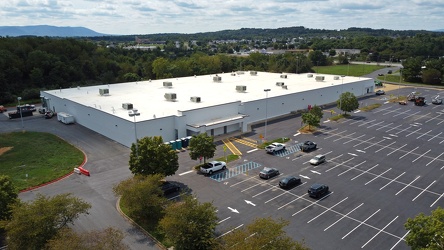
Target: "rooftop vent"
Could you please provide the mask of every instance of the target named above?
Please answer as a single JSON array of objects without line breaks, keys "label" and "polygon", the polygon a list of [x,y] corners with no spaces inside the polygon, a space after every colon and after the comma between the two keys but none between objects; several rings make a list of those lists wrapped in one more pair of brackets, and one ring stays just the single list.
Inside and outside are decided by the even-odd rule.
[{"label": "rooftop vent", "polygon": [[309,78],[312,78],[313,76],[313,74],[307,74],[308,79]]},{"label": "rooftop vent", "polygon": [[341,78],[338,76],[334,76],[334,80],[339,80]]},{"label": "rooftop vent", "polygon": [[193,102],[200,103],[201,101],[201,97],[193,96],[194,97],[190,97],[190,101]]},{"label": "rooftop vent", "polygon": [[324,81],[325,79],[325,77],[323,76],[316,76],[315,79],[317,81]]},{"label": "rooftop vent", "polygon": [[236,73],[232,72],[234,73],[231,73],[231,76],[236,76]]},{"label": "rooftop vent", "polygon": [[123,103],[122,106],[123,109],[128,110],[132,110],[133,108],[133,104],[131,103]]},{"label": "rooftop vent", "polygon": [[240,71],[235,72],[239,75],[242,74],[246,73],[242,71]]},{"label": "rooftop vent", "polygon": [[109,95],[109,89],[105,88],[106,89],[99,89],[99,93],[101,96],[105,95]]},{"label": "rooftop vent", "polygon": [[178,98],[177,97],[176,93],[165,93],[164,97],[165,97],[166,100],[170,101],[174,101]]},{"label": "rooftop vent", "polygon": [[172,86],[172,82],[166,81],[164,83],[163,81],[163,86],[167,88],[171,88]]},{"label": "rooftop vent", "polygon": [[276,82],[276,86],[282,86],[286,84],[283,82]]},{"label": "rooftop vent", "polygon": [[216,76],[213,77],[213,81],[216,82],[221,82],[221,77],[216,75]]},{"label": "rooftop vent", "polygon": [[285,85],[280,86],[284,89],[288,89],[288,87],[289,86]]},{"label": "rooftop vent", "polygon": [[250,71],[250,75],[255,76],[257,75],[257,71]]},{"label": "rooftop vent", "polygon": [[280,78],[287,78],[287,75],[286,74],[282,74],[281,76],[280,74]]},{"label": "rooftop vent", "polygon": [[244,85],[237,85],[236,87],[236,91],[241,92],[245,92],[246,90],[246,86]]}]

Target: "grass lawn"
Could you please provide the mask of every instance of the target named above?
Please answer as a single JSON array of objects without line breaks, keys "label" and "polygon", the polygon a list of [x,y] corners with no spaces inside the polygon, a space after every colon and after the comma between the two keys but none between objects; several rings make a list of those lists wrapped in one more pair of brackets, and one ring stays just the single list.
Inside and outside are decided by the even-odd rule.
[{"label": "grass lawn", "polygon": [[74,167],[78,167],[83,162],[84,156],[82,152],[70,144],[56,136],[48,133],[32,132],[14,132],[1,134],[0,139],[0,174],[9,176],[18,190],[22,190],[31,187],[46,183],[64,175],[72,171]]},{"label": "grass lawn", "polygon": [[373,65],[367,64],[350,64],[348,65],[344,65],[322,66],[314,66],[313,69],[316,73],[327,74],[339,75],[360,76],[368,74],[380,69],[385,68],[384,66]]}]

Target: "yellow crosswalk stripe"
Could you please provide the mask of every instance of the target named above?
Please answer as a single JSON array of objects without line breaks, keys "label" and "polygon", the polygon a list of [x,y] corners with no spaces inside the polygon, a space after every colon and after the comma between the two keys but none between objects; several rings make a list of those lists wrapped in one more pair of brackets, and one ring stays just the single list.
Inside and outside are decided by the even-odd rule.
[{"label": "yellow crosswalk stripe", "polygon": [[223,139],[223,141],[225,145],[232,153],[232,154],[237,155],[242,155],[242,154],[234,145],[229,139]]}]

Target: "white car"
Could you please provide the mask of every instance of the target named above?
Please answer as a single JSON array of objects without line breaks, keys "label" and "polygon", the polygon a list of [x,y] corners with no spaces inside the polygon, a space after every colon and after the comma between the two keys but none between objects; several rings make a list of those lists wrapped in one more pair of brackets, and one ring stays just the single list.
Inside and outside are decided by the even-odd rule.
[{"label": "white car", "polygon": [[308,162],[313,165],[318,165],[324,162],[325,162],[326,158],[325,155],[317,155]]},{"label": "white car", "polygon": [[280,143],[273,143],[265,147],[266,152],[268,153],[272,153],[277,152],[281,150],[284,150],[285,149],[285,145]]},{"label": "white car", "polygon": [[205,174],[210,174],[210,175],[217,171],[221,170],[225,170],[226,168],[226,163],[222,161],[212,161],[205,164],[205,165],[200,168],[200,171]]}]

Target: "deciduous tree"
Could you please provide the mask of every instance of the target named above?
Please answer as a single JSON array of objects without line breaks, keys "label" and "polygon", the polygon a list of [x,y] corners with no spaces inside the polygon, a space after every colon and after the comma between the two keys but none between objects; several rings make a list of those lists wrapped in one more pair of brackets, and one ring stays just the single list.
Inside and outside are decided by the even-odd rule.
[{"label": "deciduous tree", "polygon": [[359,104],[358,100],[354,94],[349,92],[346,92],[341,94],[339,100],[337,100],[337,107],[341,110],[345,112],[345,115],[347,112],[351,112],[359,108]]},{"label": "deciduous tree", "polygon": [[185,196],[183,201],[179,203],[173,203],[165,209],[166,215],[159,221],[159,226],[169,240],[174,243],[175,249],[181,250],[212,249],[215,245],[215,239],[214,232],[217,222],[216,207],[214,207],[212,203],[200,203],[194,196]]},{"label": "deciduous tree", "polygon": [[74,197],[69,194],[62,194],[50,197],[38,194],[36,199],[31,202],[19,202],[12,206],[12,219],[6,225],[8,249],[14,250],[17,249],[42,249],[48,241],[54,237],[60,229],[65,228],[82,214],[86,214],[91,205],[76,197]]},{"label": "deciduous tree", "polygon": [[240,250],[254,250],[258,249],[277,250],[285,249],[296,250],[307,250],[309,249],[304,242],[298,242],[289,237],[284,230],[284,227],[290,223],[282,219],[274,220],[269,217],[267,218],[258,218],[245,227],[236,230],[222,237],[220,243],[221,249]]},{"label": "deciduous tree", "polygon": [[214,157],[216,148],[216,146],[214,143],[214,137],[210,136],[205,133],[200,134],[192,137],[189,144],[189,149],[190,153],[189,154],[191,158],[191,159],[196,160],[201,157],[203,157],[205,164],[206,160],[206,159]]},{"label": "deciduous tree", "polygon": [[311,126],[318,127],[320,123],[320,118],[316,115],[312,113],[306,113],[302,114],[302,119],[303,123],[308,125],[309,126],[308,129],[311,130]]},{"label": "deciduous tree", "polygon": [[409,218],[405,224],[405,228],[410,231],[406,237],[406,241],[409,246],[414,250],[419,249],[436,250],[440,249],[444,249],[444,209],[440,207],[436,208],[438,209],[433,210],[430,216],[421,213],[414,218]]},{"label": "deciduous tree", "polygon": [[11,207],[9,207],[17,201],[18,194],[9,176],[1,175],[0,176],[0,221],[10,219],[11,213]]},{"label": "deciduous tree", "polygon": [[177,154],[173,151],[170,145],[164,144],[161,136],[155,136],[153,137],[145,137],[141,139],[137,140],[137,146],[133,143],[131,147],[131,150],[129,163],[129,167],[132,173],[138,175],[143,175],[162,174],[163,176],[167,176],[175,174],[179,167]]}]

